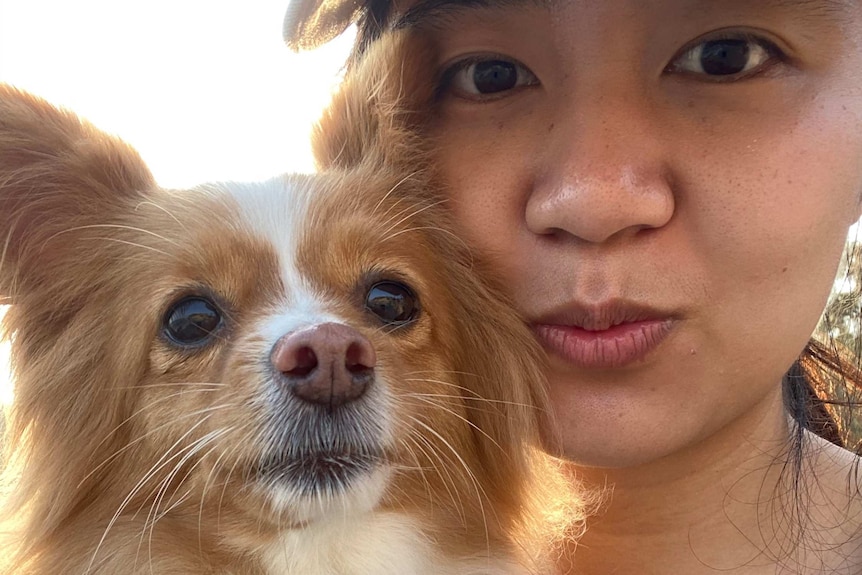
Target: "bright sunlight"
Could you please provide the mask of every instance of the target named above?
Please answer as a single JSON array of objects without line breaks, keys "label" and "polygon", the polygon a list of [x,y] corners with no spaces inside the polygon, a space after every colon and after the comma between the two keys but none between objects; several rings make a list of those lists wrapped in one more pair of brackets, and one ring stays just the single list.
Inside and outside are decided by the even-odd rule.
[{"label": "bright sunlight", "polygon": [[[262,179],[287,171],[311,171],[312,163],[308,142],[310,129],[338,81],[342,64],[353,41],[350,33],[316,52],[297,55],[288,50],[281,40],[281,23],[288,0],[253,0],[249,2],[212,2],[208,0],[153,0],[137,3],[108,0],[0,0],[0,79],[73,110],[136,147],[163,186],[188,186],[205,181]],[[0,404],[10,402],[13,394],[7,367],[8,345],[0,343]]]}]

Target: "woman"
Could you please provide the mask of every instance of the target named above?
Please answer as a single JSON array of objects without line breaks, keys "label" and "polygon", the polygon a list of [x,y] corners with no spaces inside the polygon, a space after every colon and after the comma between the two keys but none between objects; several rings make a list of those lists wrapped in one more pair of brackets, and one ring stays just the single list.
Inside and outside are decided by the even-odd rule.
[{"label": "woman", "polygon": [[817,396],[855,373],[838,354],[809,342],[830,292],[849,227],[860,217],[862,175],[862,3],[845,0],[713,0],[509,1],[440,0],[355,3],[293,0],[285,24],[286,39],[295,48],[313,47],[359,20],[356,56],[388,26],[428,30],[440,44],[440,70],[415,72],[440,74],[440,93],[433,129],[439,142],[438,159],[462,233],[484,255],[495,258],[514,298],[550,356],[549,385],[565,456],[588,485],[613,487],[610,502],[589,523],[570,570],[582,574],[687,574],[862,573],[862,507],[854,453],[833,444],[844,441],[836,416]]}]

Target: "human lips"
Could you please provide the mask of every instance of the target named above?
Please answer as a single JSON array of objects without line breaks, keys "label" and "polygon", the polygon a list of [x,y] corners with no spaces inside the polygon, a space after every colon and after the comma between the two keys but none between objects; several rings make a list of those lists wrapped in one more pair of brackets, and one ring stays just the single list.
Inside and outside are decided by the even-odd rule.
[{"label": "human lips", "polygon": [[610,302],[602,305],[588,306],[572,305],[540,316],[532,325],[537,337],[547,351],[578,367],[588,369],[619,368],[638,362],[659,346],[672,330],[676,322],[674,314],[631,302]]}]

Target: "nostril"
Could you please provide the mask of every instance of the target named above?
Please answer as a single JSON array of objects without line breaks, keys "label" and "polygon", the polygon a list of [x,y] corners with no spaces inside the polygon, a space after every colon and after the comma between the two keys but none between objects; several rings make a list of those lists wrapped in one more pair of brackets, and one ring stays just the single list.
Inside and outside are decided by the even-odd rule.
[{"label": "nostril", "polygon": [[282,340],[274,347],[271,358],[272,363],[274,368],[285,375],[297,377],[303,377],[308,375],[317,368],[319,361],[318,356],[313,347],[307,343],[299,342],[292,342],[288,340]]},{"label": "nostril", "polygon": [[374,369],[376,362],[376,355],[373,348],[368,341],[363,339],[363,340],[354,341],[349,344],[345,355],[345,367],[349,373],[354,374],[366,372]]},{"label": "nostril", "polygon": [[311,373],[318,365],[318,358],[313,348],[306,346],[302,346],[296,350],[293,357],[294,361],[292,366],[288,366],[288,369],[281,368],[281,371],[286,374],[298,377],[302,377]]}]

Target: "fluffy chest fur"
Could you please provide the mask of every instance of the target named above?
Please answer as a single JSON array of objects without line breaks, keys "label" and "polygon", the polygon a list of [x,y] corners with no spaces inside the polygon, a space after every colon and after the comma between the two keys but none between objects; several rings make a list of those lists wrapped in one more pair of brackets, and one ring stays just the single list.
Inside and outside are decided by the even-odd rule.
[{"label": "fluffy chest fur", "polygon": [[479,575],[486,574],[512,575],[524,573],[524,569],[506,561],[489,558],[462,558],[457,561],[441,557],[414,518],[394,513],[379,513],[344,520],[340,519],[321,523],[309,529],[284,532],[264,553],[267,575],[317,575],[324,573],[335,575],[379,575],[383,574],[416,575],[426,574],[445,575]]}]

